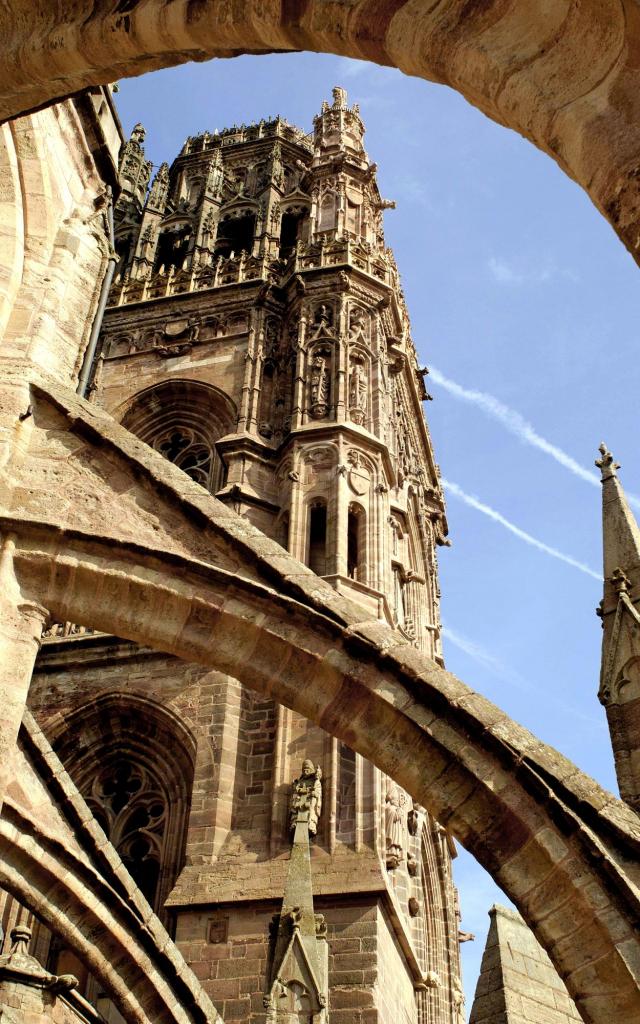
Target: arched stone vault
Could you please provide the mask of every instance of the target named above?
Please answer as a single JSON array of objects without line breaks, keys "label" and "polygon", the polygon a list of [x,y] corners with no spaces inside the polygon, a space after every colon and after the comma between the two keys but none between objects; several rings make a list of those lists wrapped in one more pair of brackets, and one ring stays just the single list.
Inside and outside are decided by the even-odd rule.
[{"label": "arched stone vault", "polygon": [[495,121],[518,131],[549,155],[584,188],[636,259],[640,259],[640,91],[637,53],[640,42],[640,17],[635,0],[451,0],[305,0],[269,4],[261,0],[126,0],[106,0],[100,4],[81,0],[71,5],[40,0],[20,0],[18,16],[15,4],[5,5],[0,13],[0,117],[12,117],[85,87],[188,61],[253,53],[307,49],[372,60],[454,88]]},{"label": "arched stone vault", "polygon": [[[24,601],[41,603],[55,616],[121,635],[226,672],[310,718],[377,763],[445,823],[503,887],[545,946],[587,1021],[599,1024],[640,1015],[638,919],[640,915],[640,824],[635,814],[560,756],[383,625],[360,622],[361,613],[303,566],[106,416],[58,385],[33,383],[28,451],[12,465],[13,509],[4,508],[0,531],[14,536],[13,564]],[[57,480],[55,495],[47,486],[52,472]]]}]

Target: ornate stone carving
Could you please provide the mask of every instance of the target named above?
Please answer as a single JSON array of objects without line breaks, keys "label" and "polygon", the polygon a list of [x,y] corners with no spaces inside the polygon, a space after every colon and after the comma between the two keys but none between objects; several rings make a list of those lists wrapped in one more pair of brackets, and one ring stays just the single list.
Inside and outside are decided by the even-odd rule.
[{"label": "ornate stone carving", "polygon": [[355,354],[350,360],[349,381],[349,415],[353,422],[363,426],[366,418],[368,398],[368,380],[363,358]]},{"label": "ornate stone carving", "polygon": [[322,771],[319,765],[315,767],[311,760],[307,759],[303,762],[301,775],[293,781],[289,815],[289,827],[292,832],[299,822],[307,822],[310,835],[315,836],[322,807]]},{"label": "ornate stone carving", "polygon": [[403,860],[406,839],[405,834],[405,828],[404,807],[406,799],[405,795],[393,781],[387,780],[385,799],[385,827],[386,865],[389,870],[395,870]]},{"label": "ornate stone carving", "polygon": [[149,196],[148,205],[153,208],[159,210],[163,210],[167,201],[169,182],[169,163],[163,162],[160,166],[152,184]]},{"label": "ornate stone carving", "polygon": [[330,391],[331,386],[330,381],[331,351],[327,348],[316,348],[313,353],[311,360],[309,387],[310,411],[313,418],[320,419],[325,417],[329,411]]}]

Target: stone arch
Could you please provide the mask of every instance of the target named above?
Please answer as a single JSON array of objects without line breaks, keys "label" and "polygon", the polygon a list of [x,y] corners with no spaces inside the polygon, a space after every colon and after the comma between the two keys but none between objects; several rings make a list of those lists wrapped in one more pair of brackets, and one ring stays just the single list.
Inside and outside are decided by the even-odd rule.
[{"label": "stone arch", "polygon": [[[221,1024],[220,1018],[190,970],[185,965],[158,918],[152,912],[95,822],[63,767],[27,711],[21,729],[14,765],[14,782],[7,792],[0,816],[0,886],[26,907],[70,949],[107,991],[128,1024]],[[38,795],[46,793],[47,807],[38,802]]]},{"label": "stone arch", "polygon": [[[606,1023],[614,1003],[622,1019],[640,1011],[640,993],[629,964],[637,949],[634,930],[640,907],[634,885],[640,842],[636,816],[562,758],[513,723],[503,713],[428,660],[385,626],[361,623],[361,615],[280,548],[205,495],[189,488],[173,492],[181,506],[234,550],[237,567],[233,572],[202,560],[66,531],[65,536],[37,527],[18,526],[14,562],[24,595],[35,594],[57,619],[78,621],[217,669],[301,713],[377,764],[443,823],[492,874],[545,945],[587,1021]],[[164,487],[180,486],[174,467],[158,459],[153,471]]]},{"label": "stone arch", "polygon": [[153,385],[131,398],[115,414],[126,428],[181,468],[196,481],[213,493],[224,485],[224,466],[216,448],[217,441],[236,427],[237,411],[229,396],[214,386],[186,379],[172,379]]},{"label": "stone arch", "polygon": [[56,24],[42,6],[23,4],[19,20],[8,11],[0,24],[5,73],[0,102],[0,118],[11,117],[86,87],[184,62],[237,54],[307,49],[371,60],[453,88],[495,121],[520,133],[549,155],[584,188],[637,260],[639,256],[640,190],[636,171],[640,152],[640,130],[637,49],[639,29],[632,0],[589,0],[577,5],[564,0],[532,12],[526,3],[469,3],[425,4],[418,1],[361,0],[340,6],[327,0],[310,0],[302,8],[290,4],[266,6],[258,3],[211,5],[180,2],[167,14],[163,0],[128,3],[124,13],[117,0],[95,6],[88,0],[59,10]]}]

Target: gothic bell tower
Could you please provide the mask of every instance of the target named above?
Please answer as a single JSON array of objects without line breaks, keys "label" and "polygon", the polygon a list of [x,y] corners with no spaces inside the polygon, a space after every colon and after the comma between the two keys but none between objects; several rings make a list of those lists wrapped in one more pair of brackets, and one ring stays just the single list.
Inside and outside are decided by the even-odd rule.
[{"label": "gothic bell tower", "polygon": [[[117,271],[106,314],[91,396],[141,439],[280,544],[362,609],[362,619],[385,622],[428,655],[441,661],[436,545],[446,543],[447,526],[437,466],[422,409],[426,394],[394,257],[384,240],[383,211],[395,205],[381,197],[358,109],[339,87],[314,120],[311,136],[280,118],[189,137],[174,162],[161,164],[152,183],[140,125],[123,151],[122,190],[116,209]],[[162,916],[227,1023],[296,1021],[455,1024],[461,1019],[457,904],[451,869],[455,848],[445,829],[374,766],[313,724],[225,675],[61,622],[50,628],[31,692],[34,712],[149,901]],[[300,819],[291,833],[290,797],[314,774],[314,829]]]}]

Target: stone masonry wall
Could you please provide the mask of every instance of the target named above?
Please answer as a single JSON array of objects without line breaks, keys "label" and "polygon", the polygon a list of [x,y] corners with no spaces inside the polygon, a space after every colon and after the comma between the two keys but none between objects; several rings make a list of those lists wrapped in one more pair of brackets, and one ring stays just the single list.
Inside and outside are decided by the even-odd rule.
[{"label": "stone masonry wall", "polygon": [[517,913],[500,906],[493,906],[490,912],[491,922],[469,1024],[568,1024],[582,1020],[548,957],[522,919]]}]

